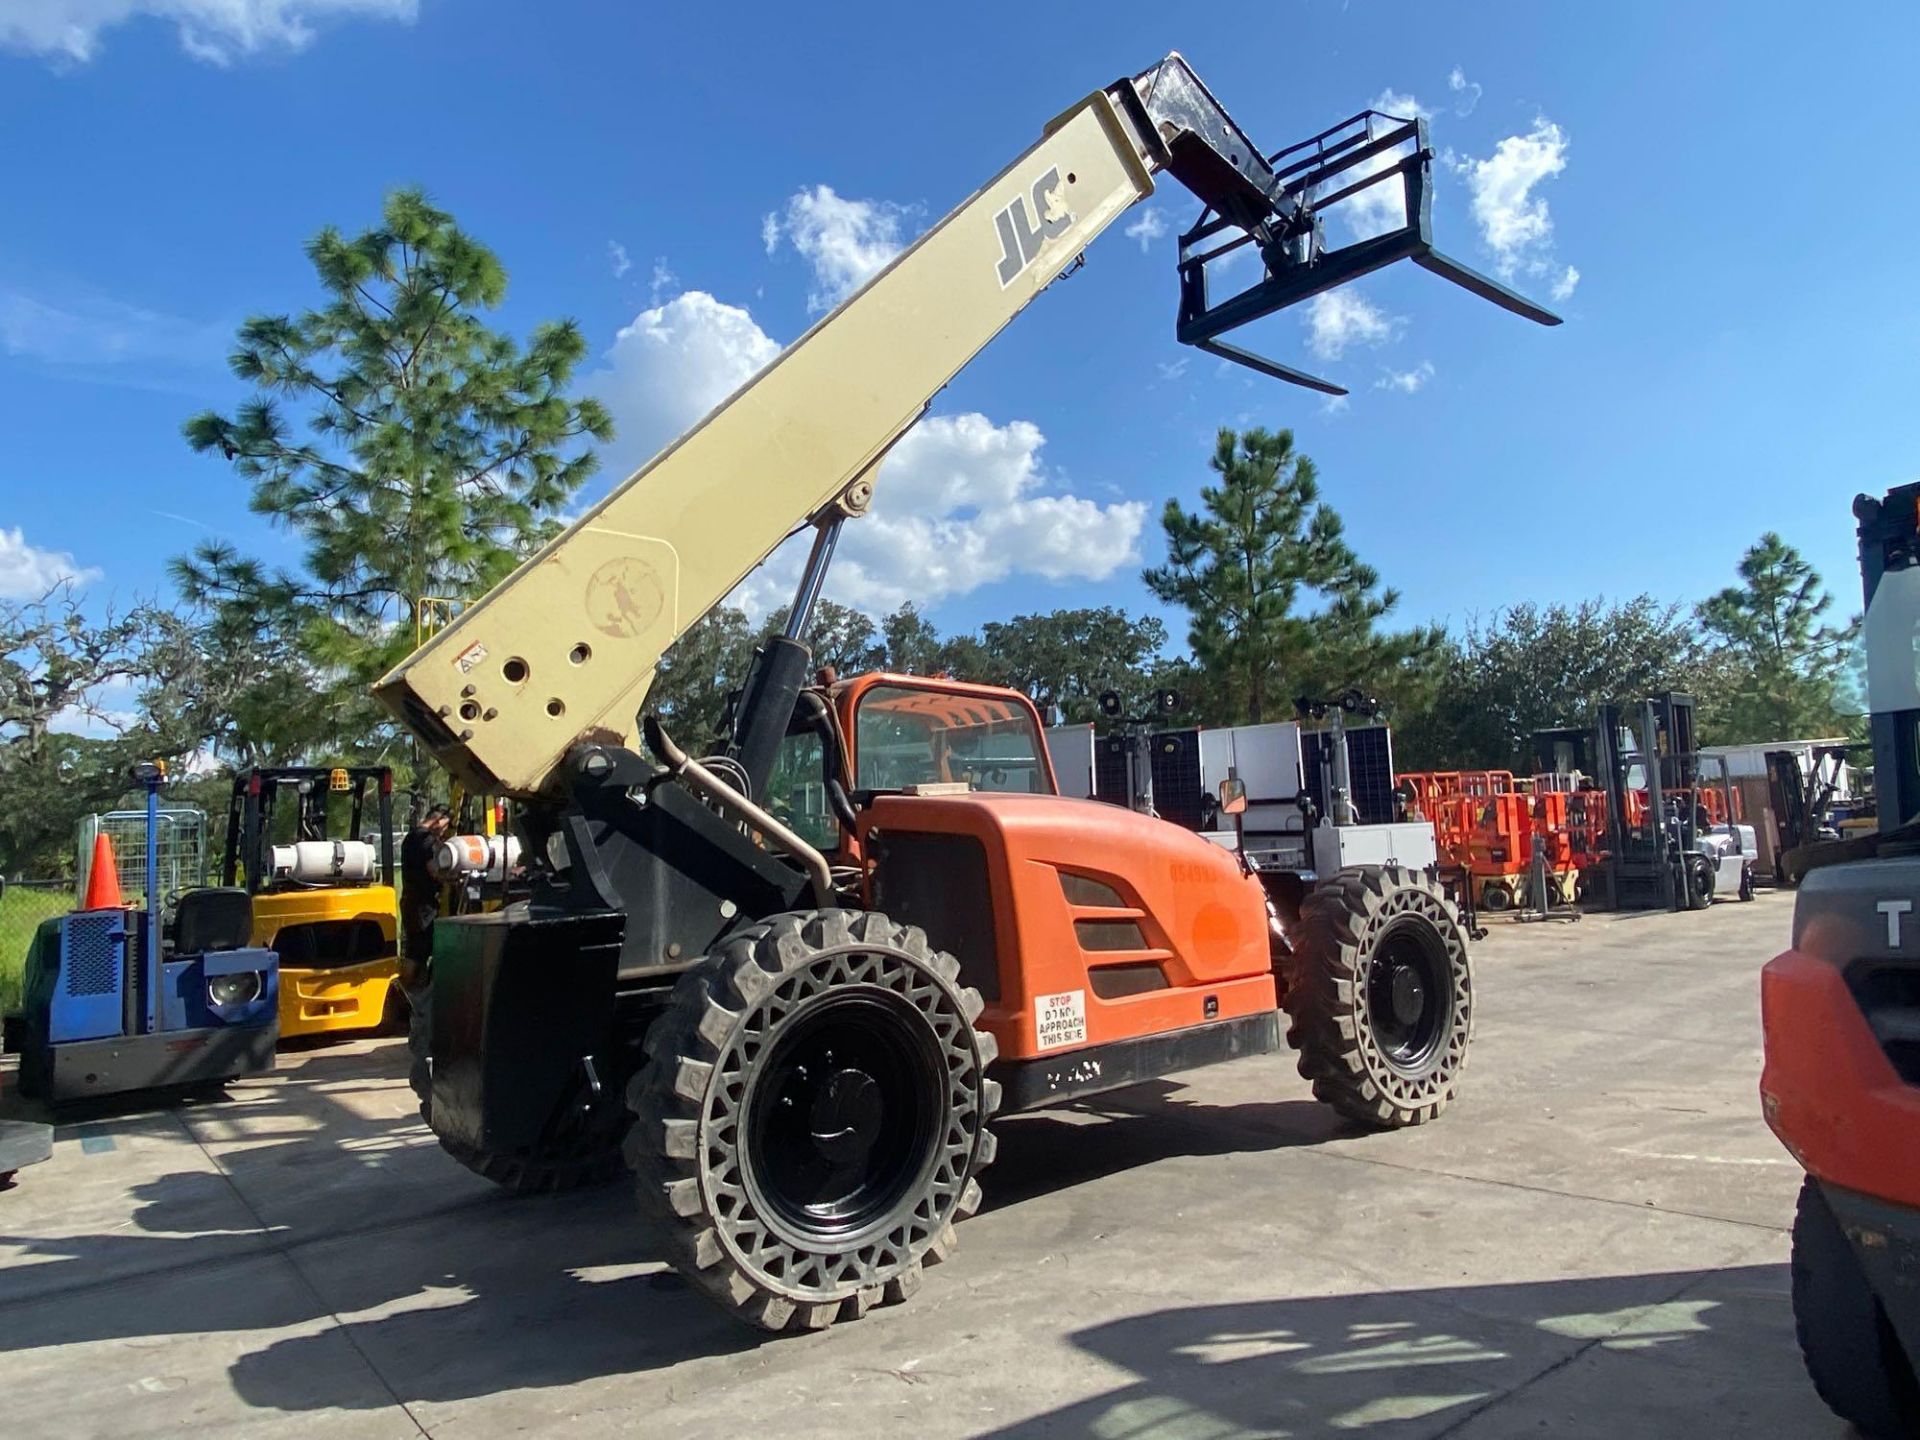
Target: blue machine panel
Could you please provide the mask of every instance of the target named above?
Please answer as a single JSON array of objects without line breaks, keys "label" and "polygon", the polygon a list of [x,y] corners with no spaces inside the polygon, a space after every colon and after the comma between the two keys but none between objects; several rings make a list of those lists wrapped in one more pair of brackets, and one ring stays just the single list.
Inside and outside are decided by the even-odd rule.
[{"label": "blue machine panel", "polygon": [[[164,995],[163,1026],[169,1031],[225,1026],[256,1026],[278,1016],[278,958],[272,950],[261,948],[245,948],[168,959],[164,965]],[[243,999],[231,1004],[212,1003],[208,981],[231,975],[257,977]]]},{"label": "blue machine panel", "polygon": [[48,1039],[54,1043],[110,1037],[122,1034],[126,967],[127,928],[124,911],[116,909],[72,913],[61,920],[59,973],[52,997],[48,1023]]}]

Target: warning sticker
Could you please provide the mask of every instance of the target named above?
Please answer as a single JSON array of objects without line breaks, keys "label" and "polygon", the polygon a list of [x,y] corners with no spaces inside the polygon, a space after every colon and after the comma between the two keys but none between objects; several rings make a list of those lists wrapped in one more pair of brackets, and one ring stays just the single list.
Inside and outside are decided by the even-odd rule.
[{"label": "warning sticker", "polygon": [[1035,1002],[1036,1050],[1044,1051],[1086,1043],[1087,1034],[1085,993],[1082,989],[1054,994],[1037,996]]},{"label": "warning sticker", "polygon": [[476,642],[459,653],[453,662],[462,674],[470,674],[488,654],[486,646],[482,643]]}]

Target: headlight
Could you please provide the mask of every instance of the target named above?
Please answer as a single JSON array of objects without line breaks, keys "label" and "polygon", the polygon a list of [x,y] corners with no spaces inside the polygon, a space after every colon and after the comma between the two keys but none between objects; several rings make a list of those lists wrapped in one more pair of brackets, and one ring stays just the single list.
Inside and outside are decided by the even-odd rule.
[{"label": "headlight", "polygon": [[211,1004],[218,1007],[238,1006],[256,1000],[262,992],[263,978],[261,972],[239,972],[210,977],[207,983],[208,997]]}]

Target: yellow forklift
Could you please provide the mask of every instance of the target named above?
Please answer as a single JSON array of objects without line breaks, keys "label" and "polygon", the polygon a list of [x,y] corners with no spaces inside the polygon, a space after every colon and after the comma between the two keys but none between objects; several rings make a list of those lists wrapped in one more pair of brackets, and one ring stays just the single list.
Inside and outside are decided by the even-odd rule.
[{"label": "yellow forklift", "polygon": [[244,887],[253,898],[252,944],[272,949],[279,958],[281,1038],[398,1029],[405,1022],[405,996],[398,983],[398,905],[395,884],[391,770],[385,767],[272,766],[237,772],[230,800],[223,885]]}]

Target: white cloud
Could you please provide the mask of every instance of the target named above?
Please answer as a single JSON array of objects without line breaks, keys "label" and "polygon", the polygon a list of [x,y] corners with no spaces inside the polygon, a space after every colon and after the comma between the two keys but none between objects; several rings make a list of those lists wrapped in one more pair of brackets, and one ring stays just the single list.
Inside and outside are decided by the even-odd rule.
[{"label": "white cloud", "polygon": [[[1147,508],[1139,501],[1096,502],[1064,491],[1039,458],[1046,439],[1037,426],[1021,419],[999,426],[978,413],[925,418],[902,438],[882,465],[870,514],[845,528],[827,590],[836,599],[882,614],[910,598],[924,606],[1018,574],[1054,581],[1102,579],[1135,562]],[[780,348],[746,310],[691,290],[637,315],[618,335],[592,385],[613,412],[620,434],[621,458],[645,459],[684,430],[776,356]],[[744,582],[732,598],[758,615],[788,601],[808,542],[803,534]]]},{"label": "white cloud", "polygon": [[1368,108],[1398,119],[1431,118],[1434,112],[1412,95],[1396,91],[1390,87],[1385,89],[1369,104]]},{"label": "white cloud", "polygon": [[[1397,181],[1382,181],[1333,207],[1357,239],[1369,239],[1405,224],[1404,184]],[[1387,88],[1374,98],[1367,108],[1398,119],[1427,118],[1433,113],[1413,96]],[[1370,158],[1333,178],[1332,188],[1339,189],[1390,168],[1406,156],[1406,147],[1399,148]]]},{"label": "white cloud", "polygon": [[615,416],[618,435],[616,457],[625,462],[620,474],[656,453],[777,356],[780,347],[763,332],[747,310],[722,303],[708,293],[694,289],[638,314],[616,337],[605,357],[605,368],[593,376],[593,387]]},{"label": "white cloud", "polygon": [[1430,361],[1423,360],[1411,370],[1399,371],[1388,368],[1375,383],[1374,388],[1391,390],[1407,394],[1415,393],[1424,387],[1434,376],[1435,368]]},{"label": "white cloud", "polygon": [[62,63],[83,64],[96,58],[103,31],[141,17],[173,23],[183,50],[195,59],[222,66],[259,53],[300,51],[315,39],[314,23],[344,17],[363,17],[411,22],[417,16],[418,0],[0,0],[0,48],[51,58]]},{"label": "white cloud", "polygon": [[[1137,562],[1147,506],[1136,500],[1103,504],[1073,494],[1049,493],[1052,481],[1039,457],[1046,440],[1038,426],[1020,419],[1000,426],[979,413],[927,417],[904,436],[882,464],[870,513],[843,531],[827,587],[829,596],[878,616],[910,600],[924,608],[1020,574],[1050,581],[1101,580]],[[805,534],[789,544],[737,590],[732,600],[757,616],[789,601],[809,541]]]},{"label": "white cloud", "polygon": [[227,342],[225,326],[193,322],[94,294],[81,294],[53,301],[13,289],[0,289],[0,352],[61,365],[92,366],[164,362],[170,365],[217,363]]},{"label": "white cloud", "polygon": [[1471,114],[1481,98],[1483,87],[1467,78],[1462,67],[1455,64],[1448,76],[1448,88],[1457,98],[1454,105],[1454,114],[1463,117]]},{"label": "white cloud", "polygon": [[1399,322],[1384,313],[1350,286],[1324,292],[1314,298],[1302,313],[1302,323],[1308,329],[1308,345],[1317,356],[1329,360],[1339,358],[1349,346],[1360,344],[1376,346],[1394,338]]},{"label": "white cloud", "polygon": [[1169,232],[1170,226],[1164,212],[1158,208],[1148,208],[1141,211],[1138,217],[1124,228],[1123,233],[1126,237],[1137,240],[1143,253],[1148,251],[1153,243],[1162,238]]},{"label": "white cloud", "polygon": [[69,705],[57,712],[48,722],[48,729],[55,733],[94,739],[110,739],[122,736],[141,725],[141,717],[136,710],[107,708],[90,698],[86,703]]},{"label": "white cloud", "polygon": [[607,247],[614,277],[621,278],[632,269],[632,262],[624,245],[617,241],[610,240]]},{"label": "white cloud", "polygon": [[1156,361],[1156,367],[1162,379],[1171,382],[1182,377],[1191,364],[1191,356],[1184,356],[1172,362]]},{"label": "white cloud", "polygon": [[783,214],[770,214],[762,220],[762,238],[769,255],[776,252],[783,237],[812,267],[815,284],[807,299],[810,311],[829,310],[879,271],[903,248],[903,223],[919,214],[916,208],[883,201],[846,199],[825,184],[797,191],[787,202]]},{"label": "white cloud", "polygon": [[649,297],[651,305],[660,306],[663,297],[678,285],[678,277],[670,268],[665,256],[657,256],[653,262],[649,282]]},{"label": "white cloud", "polygon": [[1551,298],[1557,302],[1564,301],[1571,297],[1581,278],[1580,271],[1572,265],[1567,265],[1551,287]]},{"label": "white cloud", "polygon": [[1546,199],[1535,193],[1536,187],[1565,171],[1568,140],[1559,126],[1539,116],[1528,134],[1503,138],[1489,158],[1459,162],[1471,195],[1472,211],[1501,277],[1510,280],[1521,271],[1537,276],[1547,273],[1554,225]]},{"label": "white cloud", "polygon": [[21,528],[0,528],[0,598],[21,599],[37,598],[62,582],[84,583],[100,577],[99,569],[79,567],[71,553],[41,549],[28,543]]}]

